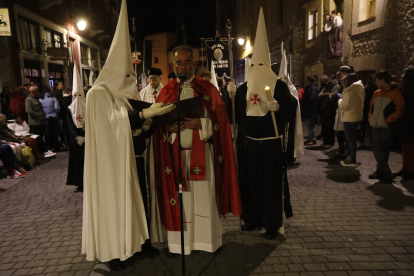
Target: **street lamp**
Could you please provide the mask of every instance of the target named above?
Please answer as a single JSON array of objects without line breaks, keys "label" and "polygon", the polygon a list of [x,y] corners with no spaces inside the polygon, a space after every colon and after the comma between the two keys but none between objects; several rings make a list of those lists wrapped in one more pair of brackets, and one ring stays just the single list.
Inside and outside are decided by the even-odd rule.
[{"label": "street lamp", "polygon": [[239,38],[238,41],[238,43],[240,46],[244,45],[245,39],[243,38]]},{"label": "street lamp", "polygon": [[84,31],[86,27],[86,22],[84,20],[80,20],[77,24],[77,26],[80,31]]}]

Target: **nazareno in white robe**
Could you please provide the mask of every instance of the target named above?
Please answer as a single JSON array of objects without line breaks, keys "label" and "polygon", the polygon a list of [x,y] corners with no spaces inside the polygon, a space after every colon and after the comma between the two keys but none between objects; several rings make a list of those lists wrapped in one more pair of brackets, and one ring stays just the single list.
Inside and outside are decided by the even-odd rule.
[{"label": "nazareno in white robe", "polygon": [[147,223],[138,178],[131,129],[128,113],[132,108],[126,99],[133,97],[136,81],[132,64],[126,0],[123,0],[116,32],[104,67],[94,85],[88,93],[86,105],[85,138],[84,192],[83,213],[82,246],[82,253],[86,254],[86,259],[90,261],[98,259],[103,262],[118,258],[123,261],[130,257],[136,252],[141,251],[141,246],[148,237]]},{"label": "nazareno in white robe", "polygon": [[[118,258],[125,260],[141,250],[141,246],[148,237],[145,213],[136,168],[132,137],[128,115],[129,105],[122,97],[112,95],[103,86],[89,92],[87,96],[86,139],[84,189],[82,253],[86,254],[89,261],[97,259],[103,262]],[[92,113],[90,106],[93,104],[97,106]]]},{"label": "nazareno in white robe", "polygon": [[[215,197],[214,151],[212,143],[205,143],[206,172],[206,180],[202,181],[189,181],[191,154],[191,150],[182,150],[185,176],[187,180],[187,191],[183,192],[184,218],[184,227],[185,255],[191,254],[191,250],[199,250],[209,252],[215,252],[222,244],[222,228],[221,221]],[[181,254],[181,244],[180,231],[167,231],[168,246],[171,253],[176,253]],[[208,113],[206,109],[205,114],[205,118],[201,118],[202,129],[198,131],[202,140],[206,141],[213,136],[213,130],[211,121],[208,117]],[[181,132],[181,146],[184,148],[192,148],[192,142],[193,130],[187,129]],[[181,95],[181,100],[194,97],[194,90],[191,88],[183,88]],[[176,138],[176,134],[172,134],[169,139],[172,144]]]}]

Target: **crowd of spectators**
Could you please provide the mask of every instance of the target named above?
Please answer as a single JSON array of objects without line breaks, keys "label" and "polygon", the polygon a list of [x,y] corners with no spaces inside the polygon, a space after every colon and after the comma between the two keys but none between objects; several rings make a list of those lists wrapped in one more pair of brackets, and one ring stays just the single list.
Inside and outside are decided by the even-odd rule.
[{"label": "crowd of spectators", "polygon": [[35,85],[25,85],[9,91],[7,98],[2,96],[0,119],[0,159],[7,171],[7,178],[18,178],[23,177],[30,172],[23,168],[29,168],[36,164],[39,160],[55,156],[56,152],[67,149],[69,143],[70,135],[67,122],[67,109],[72,101],[72,89],[69,87],[64,87],[61,81],[54,90],[49,87],[43,87],[42,91]]},{"label": "crowd of spectators", "polygon": [[[372,148],[373,154],[377,164],[376,170],[369,175],[369,179],[379,179],[385,181],[391,181],[397,174],[406,177],[414,177],[414,130],[412,126],[414,119],[414,67],[406,68],[400,82],[395,82],[396,77],[385,70],[370,76],[365,86],[355,73],[352,66],[342,66],[337,73],[330,75],[323,75],[319,81],[319,87],[317,80],[314,76],[307,76],[304,91],[297,85],[300,100],[302,119],[306,124],[308,131],[307,139],[304,145],[313,146],[317,144],[315,125],[319,124],[322,126],[321,135],[323,142],[320,146],[325,149],[330,149],[335,145],[335,135],[338,143],[338,148],[336,158],[342,158],[341,165],[354,168],[358,166],[357,157],[358,142],[360,147],[366,147],[368,142]],[[393,145],[401,148],[403,158],[402,169],[398,172],[392,173],[387,162]],[[370,132],[369,139],[366,134]]]}]

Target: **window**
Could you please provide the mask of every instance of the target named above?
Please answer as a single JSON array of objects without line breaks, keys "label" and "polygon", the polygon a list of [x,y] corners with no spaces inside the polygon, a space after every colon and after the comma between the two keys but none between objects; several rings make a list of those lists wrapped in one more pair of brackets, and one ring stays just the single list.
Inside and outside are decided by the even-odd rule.
[{"label": "window", "polygon": [[44,32],[45,41],[47,46],[47,47],[54,48],[59,48],[63,47],[63,43],[62,34],[49,30],[45,29]]},{"label": "window", "polygon": [[309,23],[308,36],[308,40],[312,40],[318,36],[318,11],[316,10],[314,10],[309,12],[308,25]]},{"label": "window", "polygon": [[69,38],[69,45],[70,57],[70,61],[73,63],[75,59],[75,53],[74,46],[75,40],[71,38]]},{"label": "window", "polygon": [[359,22],[362,22],[370,19],[375,18],[376,14],[377,0],[360,0],[359,7]]},{"label": "window", "polygon": [[284,7],[283,2],[283,0],[279,0],[278,3],[278,13],[277,26],[281,26],[283,25],[284,17],[283,19],[284,14],[283,7],[284,9],[283,5]]},{"label": "window", "polygon": [[40,41],[39,34],[38,25],[23,18],[20,18],[19,20],[21,40],[21,49],[27,51],[34,51],[38,53],[40,53],[40,46],[39,39]]},{"label": "window", "polygon": [[91,59],[94,63],[93,66],[96,67],[97,67],[98,55],[98,51],[95,49],[91,48]]},{"label": "window", "polygon": [[378,1],[374,0],[368,0],[367,3],[368,4],[367,11],[367,19],[374,17],[375,17],[376,13],[376,2]]},{"label": "window", "polygon": [[81,63],[85,65],[89,65],[88,48],[86,45],[81,44],[80,46],[81,50]]},{"label": "window", "polygon": [[158,57],[154,57],[154,63],[157,64],[158,64]]}]

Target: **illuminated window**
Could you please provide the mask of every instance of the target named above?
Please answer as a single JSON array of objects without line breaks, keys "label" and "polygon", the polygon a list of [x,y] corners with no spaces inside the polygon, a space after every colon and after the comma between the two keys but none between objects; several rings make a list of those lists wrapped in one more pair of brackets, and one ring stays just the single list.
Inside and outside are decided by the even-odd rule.
[{"label": "illuminated window", "polygon": [[89,65],[88,49],[89,47],[85,45],[81,44],[80,43],[81,53],[81,63],[85,65]]},{"label": "illuminated window", "polygon": [[314,10],[309,12],[308,21],[309,26],[308,33],[308,40],[312,40],[318,36],[318,11],[316,10]]}]

